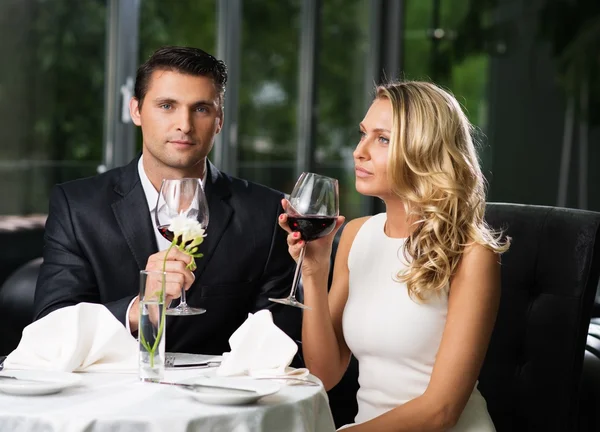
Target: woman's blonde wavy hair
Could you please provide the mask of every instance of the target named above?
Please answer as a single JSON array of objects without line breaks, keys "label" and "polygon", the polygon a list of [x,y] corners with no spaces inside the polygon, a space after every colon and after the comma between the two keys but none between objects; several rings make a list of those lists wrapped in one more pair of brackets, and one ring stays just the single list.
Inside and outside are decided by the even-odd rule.
[{"label": "woman's blonde wavy hair", "polygon": [[413,229],[404,245],[404,254],[409,263],[408,269],[398,273],[397,279],[406,283],[411,298],[424,302],[432,293],[441,293],[445,291],[467,245],[477,243],[497,253],[508,250],[510,239],[501,240],[501,233],[495,232],[484,222],[485,200],[485,180],[481,170],[472,136],[473,128],[454,96],[434,84],[426,82],[404,81],[377,86],[376,99],[387,98],[393,107],[393,122],[388,161],[388,175],[392,192],[403,200],[407,215],[414,222]]}]

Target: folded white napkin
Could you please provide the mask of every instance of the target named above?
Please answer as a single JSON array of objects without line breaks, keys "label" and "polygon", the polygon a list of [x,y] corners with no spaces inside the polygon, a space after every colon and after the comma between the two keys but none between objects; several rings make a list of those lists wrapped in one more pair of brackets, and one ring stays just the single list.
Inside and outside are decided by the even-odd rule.
[{"label": "folded white napkin", "polygon": [[249,314],[248,318],[232,335],[229,340],[231,352],[225,353],[221,364],[215,374],[222,376],[248,375],[254,377],[263,377],[268,378],[287,377],[302,378],[309,374],[307,369],[294,369],[289,367],[298,349],[297,345],[289,336],[273,323],[272,315],[269,310],[262,310],[254,314]]},{"label": "folded white napkin", "polygon": [[4,367],[8,369],[24,369],[51,370],[69,372],[138,372],[138,346],[136,340],[105,306],[99,304],[81,303],[76,305],[59,309],[25,327],[18,347],[5,359]]}]

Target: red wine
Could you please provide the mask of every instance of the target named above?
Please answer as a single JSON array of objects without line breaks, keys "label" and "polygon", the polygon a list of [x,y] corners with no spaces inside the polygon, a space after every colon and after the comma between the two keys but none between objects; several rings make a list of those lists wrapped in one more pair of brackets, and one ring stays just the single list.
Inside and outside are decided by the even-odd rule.
[{"label": "red wine", "polygon": [[311,241],[327,235],[332,232],[335,226],[337,218],[336,217],[314,216],[288,216],[288,223],[292,231],[299,231],[304,241]]},{"label": "red wine", "polygon": [[[160,233],[164,238],[170,242],[172,242],[174,237],[174,233],[168,229],[170,225],[163,225],[158,227],[158,229]],[[176,243],[176,246],[180,246],[181,241],[181,237]],[[185,245],[189,245],[194,240],[188,240],[185,244]]]},{"label": "red wine", "polygon": [[170,242],[172,242],[174,237],[174,233],[168,229],[170,225],[161,225],[163,226],[159,226],[158,229],[160,233],[164,238]]}]

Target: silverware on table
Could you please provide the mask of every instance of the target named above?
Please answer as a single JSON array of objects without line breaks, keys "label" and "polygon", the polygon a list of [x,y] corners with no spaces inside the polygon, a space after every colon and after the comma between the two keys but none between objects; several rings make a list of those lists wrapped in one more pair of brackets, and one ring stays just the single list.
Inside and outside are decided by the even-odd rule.
[{"label": "silverware on table", "polygon": [[307,379],[291,377],[279,376],[274,376],[270,377],[252,377],[252,379],[257,380],[272,380],[276,381],[280,380],[285,381],[289,381],[294,383],[298,385],[317,386],[320,386],[320,384],[311,380]]},{"label": "silverware on table", "polygon": [[231,392],[238,392],[246,394],[257,394],[257,391],[251,389],[236,387],[219,385],[198,383],[192,384],[180,383],[174,382],[160,381],[159,384],[170,385],[176,386],[184,388],[191,390],[197,390],[205,388],[210,389],[226,391]]},{"label": "silverware on table", "polygon": [[192,363],[174,364],[167,366],[170,367],[175,368],[194,367],[198,367],[202,368],[215,367],[219,366],[222,363],[219,361],[205,361],[203,362]]},{"label": "silverware on table", "polygon": [[23,378],[19,378],[14,376],[6,375],[1,375],[0,373],[0,379],[4,379],[13,381],[26,382],[32,383],[47,384],[52,382],[53,381],[39,379]]},{"label": "silverware on table", "polygon": [[216,367],[221,364],[221,360],[209,360],[196,362],[192,362],[179,364],[175,364],[176,356],[171,354],[167,354],[165,360],[165,366],[168,368],[182,368],[186,367],[190,368],[193,367],[197,367],[201,368]]}]

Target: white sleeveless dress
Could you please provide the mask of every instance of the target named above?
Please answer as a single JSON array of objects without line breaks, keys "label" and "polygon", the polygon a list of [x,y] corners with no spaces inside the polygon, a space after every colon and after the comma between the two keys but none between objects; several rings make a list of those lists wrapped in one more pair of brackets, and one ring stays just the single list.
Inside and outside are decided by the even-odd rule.
[{"label": "white sleeveless dress", "polygon": [[[383,213],[372,217],[365,222],[356,235],[348,256],[349,280],[349,294],[343,315],[343,331],[346,342],[359,363],[358,413],[355,419],[356,423],[362,423],[380,415],[423,394],[428,385],[446,321],[448,307],[447,294],[439,297],[435,296],[423,303],[415,303],[408,295],[406,284],[394,280],[394,276],[406,266],[403,250],[404,239],[390,238],[383,232],[387,214]],[[470,432],[487,432],[495,429],[487,410],[486,401],[475,387],[458,423],[451,431]]]}]

